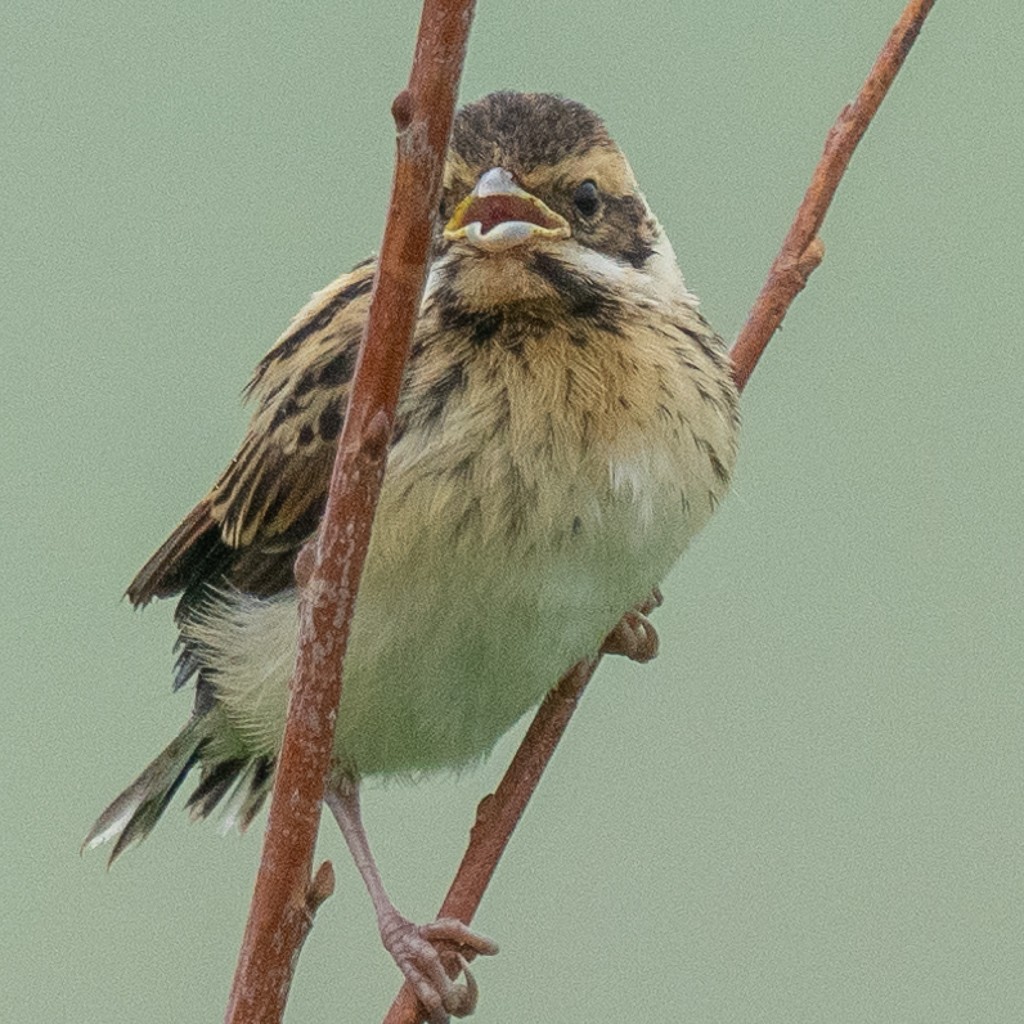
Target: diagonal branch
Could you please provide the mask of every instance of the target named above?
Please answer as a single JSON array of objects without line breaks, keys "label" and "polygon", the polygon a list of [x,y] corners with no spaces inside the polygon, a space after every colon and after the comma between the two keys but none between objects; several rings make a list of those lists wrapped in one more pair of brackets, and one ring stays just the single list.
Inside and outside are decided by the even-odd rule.
[{"label": "diagonal branch", "polygon": [[[578,662],[547,695],[495,792],[480,800],[468,846],[438,916],[456,918],[469,924],[509,840],[582,695],[600,660],[596,659]],[[413,989],[406,982],[390,1008],[382,1024],[419,1024],[425,1017]]]},{"label": "diagonal branch", "polygon": [[730,353],[737,385],[742,391],[767,344],[781,323],[790,305],[824,256],[824,248],[817,234],[857,145],[862,138],[912,47],[935,0],[910,0],[893,29],[854,101],[843,108],[828,134],[823,152],[795,218],[769,271],[767,279]]},{"label": "diagonal branch", "polygon": [[328,501],[319,533],[298,558],[295,574],[300,587],[300,640],[290,704],[255,890],[226,1014],[227,1024],[272,1024],[281,1020],[298,955],[316,910],[333,889],[333,869],[326,861],[311,882],[311,868],[342,683],[342,667],[354,605],[385,465],[404,366],[423,291],[432,227],[440,195],[443,167],[475,0],[425,0],[409,84],[391,106],[397,132],[396,168],[367,327],[333,471]]},{"label": "diagonal branch", "polygon": [[[810,185],[766,281],[731,352],[737,386],[742,391],[768,343],[794,299],[823,258],[824,249],[817,235],[853,152],[903,64],[935,0],[910,0],[855,99],[843,109],[826,138],[825,150],[815,170]],[[470,923],[502,853],[599,661],[579,662],[564,676],[541,705],[528,732],[495,793],[481,800],[465,855],[442,906],[441,914]],[[384,1024],[420,1024],[425,1018],[409,986],[404,984],[384,1020]]]}]

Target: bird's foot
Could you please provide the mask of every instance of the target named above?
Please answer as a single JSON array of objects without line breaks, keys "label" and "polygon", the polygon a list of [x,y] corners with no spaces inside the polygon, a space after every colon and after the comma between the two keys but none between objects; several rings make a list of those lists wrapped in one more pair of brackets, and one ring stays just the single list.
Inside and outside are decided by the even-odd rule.
[{"label": "bird's foot", "polygon": [[636,608],[626,613],[605,639],[600,649],[602,654],[622,655],[640,663],[648,662],[657,656],[659,647],[659,637],[647,615],[662,603],[662,596],[659,589],[655,588],[650,596]]},{"label": "bird's foot", "polygon": [[[450,1016],[461,1018],[472,1014],[477,1002],[478,988],[470,972],[464,950],[471,956],[496,954],[499,948],[493,941],[475,933],[463,922],[450,918],[443,918],[424,925],[417,925],[396,913],[381,925],[381,935],[384,945],[415,992],[431,1024],[448,1024]],[[456,978],[460,971],[465,977],[465,984],[455,984],[449,976],[449,969]]]}]

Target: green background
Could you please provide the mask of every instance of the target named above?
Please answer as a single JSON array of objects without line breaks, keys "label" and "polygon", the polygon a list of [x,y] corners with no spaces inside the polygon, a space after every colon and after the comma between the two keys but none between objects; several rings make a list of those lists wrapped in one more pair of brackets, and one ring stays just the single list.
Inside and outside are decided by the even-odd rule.
[{"label": "green background", "polygon": [[[733,495],[666,584],[661,660],[643,669],[619,662],[602,667],[477,917],[503,953],[479,967],[481,1022],[674,1020],[700,1022],[1012,1022],[1024,1017],[1024,738],[1021,509],[1024,499],[1021,64],[1024,10],[1016,0],[972,4],[941,1],[855,159],[823,232],[828,257],[792,310],[745,396],[745,436]],[[388,105],[405,80],[419,12],[416,3],[173,5],[144,2],[6,5],[0,26],[1,595],[0,1019],[19,1022],[210,1021],[222,1018],[261,838],[220,837],[216,822],[188,827],[178,799],[151,840],[107,874],[101,853],[78,858],[77,845],[97,812],[174,733],[187,713],[188,697],[170,694],[170,608],[133,614],[119,598],[129,578],[230,457],[246,420],[237,398],[252,366],[307,296],[378,245],[393,151]],[[837,111],[854,94],[898,12],[899,0],[530,4],[480,3],[461,95],[510,86],[561,91],[603,112],[675,245],[688,281],[721,333],[733,338],[760,286]],[[485,767],[460,779],[370,791],[367,820],[394,898],[411,916],[430,917],[458,859],[477,798],[494,784],[515,743],[509,738]],[[320,843],[339,875],[301,959],[288,1021],[378,1021],[399,979],[378,943],[368,902],[333,826]]]}]

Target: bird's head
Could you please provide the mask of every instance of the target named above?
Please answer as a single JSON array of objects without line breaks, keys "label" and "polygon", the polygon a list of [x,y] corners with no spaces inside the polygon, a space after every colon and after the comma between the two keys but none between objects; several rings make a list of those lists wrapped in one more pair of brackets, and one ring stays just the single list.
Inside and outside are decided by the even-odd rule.
[{"label": "bird's head", "polygon": [[584,105],[549,94],[498,92],[463,107],[456,116],[445,171],[441,208],[442,235],[437,252],[462,264],[462,271],[488,279],[492,293],[498,277],[529,287],[529,278],[550,277],[550,265],[613,285],[625,276],[682,284],[671,247],[642,195],[629,164],[599,118]]}]

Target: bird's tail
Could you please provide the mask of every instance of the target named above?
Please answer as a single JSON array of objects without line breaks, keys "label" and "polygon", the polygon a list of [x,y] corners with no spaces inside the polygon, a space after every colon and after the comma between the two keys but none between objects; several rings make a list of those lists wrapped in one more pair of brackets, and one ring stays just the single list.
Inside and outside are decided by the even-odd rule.
[{"label": "bird's tail", "polygon": [[194,766],[201,764],[201,780],[186,805],[193,819],[205,818],[229,791],[233,790],[225,808],[224,831],[236,824],[243,832],[258,812],[271,788],[273,772],[273,759],[268,757],[204,758],[204,750],[210,738],[210,721],[207,715],[195,715],[181,732],[101,814],[83,841],[82,850],[93,848],[111,840],[115,841],[108,863],[113,863],[124,851],[140,842],[151,832],[176,791]]}]

